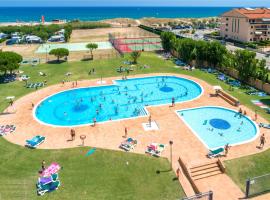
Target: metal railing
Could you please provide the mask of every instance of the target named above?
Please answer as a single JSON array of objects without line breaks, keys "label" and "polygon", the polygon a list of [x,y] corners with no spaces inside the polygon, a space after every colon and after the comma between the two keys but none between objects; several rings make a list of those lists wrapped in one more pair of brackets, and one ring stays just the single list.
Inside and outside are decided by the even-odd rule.
[{"label": "metal railing", "polygon": [[270,192],[270,174],[266,174],[264,175],[247,179],[246,182],[246,190],[245,195],[246,193],[246,198],[259,195],[263,193]]},{"label": "metal railing", "polygon": [[213,192],[211,191],[203,193],[201,193],[197,194],[193,196],[183,198],[182,200],[213,200]]}]

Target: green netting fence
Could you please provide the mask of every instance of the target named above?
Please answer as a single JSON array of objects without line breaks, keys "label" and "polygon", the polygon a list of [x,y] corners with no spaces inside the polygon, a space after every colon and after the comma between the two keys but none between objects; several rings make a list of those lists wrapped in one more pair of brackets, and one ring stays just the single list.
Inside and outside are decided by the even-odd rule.
[{"label": "green netting fence", "polygon": [[246,184],[246,196],[247,198],[259,195],[270,191],[270,174],[266,174],[264,175],[247,179]]}]

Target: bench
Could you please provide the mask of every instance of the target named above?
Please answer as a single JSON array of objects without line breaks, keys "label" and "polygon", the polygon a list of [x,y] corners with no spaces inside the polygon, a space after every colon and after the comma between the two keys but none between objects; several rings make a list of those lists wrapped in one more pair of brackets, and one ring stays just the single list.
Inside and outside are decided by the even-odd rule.
[{"label": "bench", "polygon": [[239,100],[232,96],[222,90],[218,90],[217,89],[216,94],[229,103],[234,106],[239,106],[240,104]]}]

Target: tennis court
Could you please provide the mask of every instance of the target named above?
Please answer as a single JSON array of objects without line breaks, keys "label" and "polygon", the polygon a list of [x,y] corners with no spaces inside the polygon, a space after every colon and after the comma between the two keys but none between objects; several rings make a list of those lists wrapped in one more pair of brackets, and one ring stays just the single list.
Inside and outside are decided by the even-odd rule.
[{"label": "tennis court", "polygon": [[147,37],[129,38],[115,38],[114,36],[110,35],[110,41],[115,48],[116,49],[121,53],[128,53],[134,51],[155,51],[162,50],[162,46],[160,37]]},{"label": "tennis court", "polygon": [[[44,44],[40,45],[38,49],[37,48],[36,53],[48,53],[53,49],[61,48],[65,48],[72,52],[73,51],[88,51],[87,47],[85,46],[91,42],[82,42],[84,43],[66,43],[48,44]],[[107,49],[112,49],[113,47],[110,42],[92,42],[98,45],[98,49],[102,50]]]}]

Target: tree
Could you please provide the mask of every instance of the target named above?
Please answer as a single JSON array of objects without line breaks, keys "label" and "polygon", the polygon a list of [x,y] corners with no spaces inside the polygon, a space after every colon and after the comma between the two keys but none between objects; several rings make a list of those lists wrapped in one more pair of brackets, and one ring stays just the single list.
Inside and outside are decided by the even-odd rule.
[{"label": "tree", "polygon": [[202,66],[204,61],[208,60],[207,59],[207,55],[208,43],[204,41],[197,41],[195,47],[196,51],[195,52],[196,62],[197,66]]},{"label": "tree", "polygon": [[177,49],[179,55],[183,60],[185,62],[190,64],[193,59],[196,58],[193,56],[196,56],[196,51],[194,50],[195,48],[195,41],[191,39],[187,38],[185,39],[180,39],[180,43],[179,41]]},{"label": "tree", "polygon": [[242,81],[246,82],[248,81],[250,77],[255,77],[256,73],[257,62],[258,62],[255,58],[257,53],[246,50],[236,50],[235,53],[237,64],[236,66],[238,71],[239,71],[239,77]]},{"label": "tree", "polygon": [[70,24],[66,25],[65,24],[64,30],[65,28],[64,38],[65,36],[65,41],[68,42],[70,38],[72,31],[72,25]]},{"label": "tree", "polygon": [[91,58],[93,59],[93,50],[97,49],[98,47],[99,46],[95,43],[90,43],[86,45],[86,48],[88,48],[91,54]]},{"label": "tree", "polygon": [[223,59],[221,65],[222,69],[225,70],[236,69],[237,63],[236,57],[233,53],[229,52],[228,52],[224,54]]},{"label": "tree", "polygon": [[173,45],[176,39],[176,38],[175,34],[174,34],[170,32],[162,32],[161,37],[161,41],[163,49],[167,52],[169,52],[174,49],[173,48],[174,46]]},{"label": "tree", "polygon": [[57,60],[59,63],[60,59],[61,58],[69,55],[69,50],[64,48],[59,48],[55,49],[52,49],[49,53],[49,55],[53,55],[57,57]]},{"label": "tree", "polygon": [[22,61],[22,56],[14,52],[2,52],[1,50],[0,55],[0,71],[4,72],[6,74],[8,70],[11,73],[15,70],[19,68],[20,61],[21,63]]},{"label": "tree", "polygon": [[256,78],[260,79],[261,81],[266,82],[268,81],[268,75],[269,71],[266,65],[266,60],[264,59],[260,60],[257,63],[257,67]]},{"label": "tree", "polygon": [[208,45],[207,55],[207,59],[208,63],[214,67],[215,67],[222,64],[223,59],[224,57],[224,53],[225,55],[227,51],[225,46],[224,46],[218,42],[210,42]]},{"label": "tree", "polygon": [[133,63],[136,64],[137,64],[137,61],[141,54],[139,51],[134,51],[130,54],[132,61],[133,59]]}]

